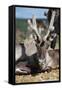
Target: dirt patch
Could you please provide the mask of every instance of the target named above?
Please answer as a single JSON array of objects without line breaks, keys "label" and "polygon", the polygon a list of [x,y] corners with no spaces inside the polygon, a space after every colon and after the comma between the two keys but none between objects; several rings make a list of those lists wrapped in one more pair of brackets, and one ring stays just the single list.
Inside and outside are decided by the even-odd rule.
[{"label": "dirt patch", "polygon": [[31,75],[32,74],[28,75],[17,75],[15,76],[16,80],[16,83],[25,83],[29,82],[27,83],[32,82],[38,82],[51,81],[55,81],[59,80],[59,69],[55,69],[57,70],[51,70],[51,72],[37,73],[39,74]]}]

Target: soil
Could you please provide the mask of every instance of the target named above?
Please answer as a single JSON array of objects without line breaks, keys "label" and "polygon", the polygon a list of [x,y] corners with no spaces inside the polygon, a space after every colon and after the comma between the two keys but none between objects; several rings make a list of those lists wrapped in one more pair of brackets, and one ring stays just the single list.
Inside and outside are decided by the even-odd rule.
[{"label": "soil", "polygon": [[43,72],[33,75],[29,74],[31,75],[17,75],[15,76],[16,80],[16,83],[25,83],[34,82],[38,82],[51,81],[58,81],[59,79],[59,69],[54,69],[56,70],[51,70],[50,72],[46,72],[48,71]]}]

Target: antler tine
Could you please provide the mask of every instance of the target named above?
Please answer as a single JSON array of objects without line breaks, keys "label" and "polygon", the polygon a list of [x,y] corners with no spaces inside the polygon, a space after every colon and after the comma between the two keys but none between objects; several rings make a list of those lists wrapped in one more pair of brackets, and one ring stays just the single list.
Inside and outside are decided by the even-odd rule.
[{"label": "antler tine", "polygon": [[39,40],[41,40],[41,37],[38,31],[37,27],[36,18],[34,14],[32,17],[32,21],[33,29],[38,37],[39,37]]},{"label": "antler tine", "polygon": [[56,14],[55,9],[53,12],[52,10],[52,14],[51,18],[50,23],[47,34],[45,36],[43,39],[45,41],[47,38],[51,30],[55,28],[53,28],[54,26],[53,27],[54,21],[54,19]]},{"label": "antler tine", "polygon": [[31,29],[35,32],[39,39],[40,41],[41,39],[41,37],[39,33],[37,28],[36,19],[34,15],[33,15],[32,19],[32,23],[31,20],[28,20],[28,24]]},{"label": "antler tine", "polygon": [[36,26],[37,28],[36,19],[35,15],[33,15],[32,18],[32,22],[33,26]]}]

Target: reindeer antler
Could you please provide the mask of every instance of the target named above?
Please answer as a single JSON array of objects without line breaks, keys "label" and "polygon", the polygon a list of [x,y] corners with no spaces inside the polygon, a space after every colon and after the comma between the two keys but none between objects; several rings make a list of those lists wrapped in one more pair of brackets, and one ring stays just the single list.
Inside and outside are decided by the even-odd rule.
[{"label": "reindeer antler", "polygon": [[45,36],[43,39],[45,41],[47,38],[51,30],[54,30],[54,26],[53,26],[56,13],[55,9],[53,12],[52,10],[52,14],[51,18],[50,23],[47,34]]},{"label": "reindeer antler", "polygon": [[[38,37],[40,41],[42,41],[41,36],[38,31],[37,25],[36,22],[36,18],[33,14],[32,19],[32,23],[31,20],[28,20],[28,24],[30,29],[34,31]],[[51,18],[50,23],[47,34],[44,36],[43,40],[45,41],[47,38],[51,30],[54,30],[54,25],[53,27],[54,22],[55,14],[56,16],[56,11],[54,10],[53,9]]]},{"label": "reindeer antler", "polygon": [[36,19],[34,15],[33,15],[32,19],[32,23],[31,20],[28,20],[28,24],[30,28],[31,29],[35,32],[39,39],[40,41],[41,39],[41,37],[39,33],[37,28]]}]

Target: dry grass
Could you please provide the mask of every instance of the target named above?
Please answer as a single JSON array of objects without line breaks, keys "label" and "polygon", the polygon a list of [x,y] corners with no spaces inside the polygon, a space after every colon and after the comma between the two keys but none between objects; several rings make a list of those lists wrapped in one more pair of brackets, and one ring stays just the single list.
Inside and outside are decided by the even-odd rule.
[{"label": "dry grass", "polygon": [[57,70],[53,70],[50,72],[39,73],[35,75],[30,75],[32,74],[28,75],[16,75],[16,83],[25,83],[29,82],[27,83],[32,82],[39,82],[50,81],[54,81],[59,80],[59,69],[55,69]]}]

